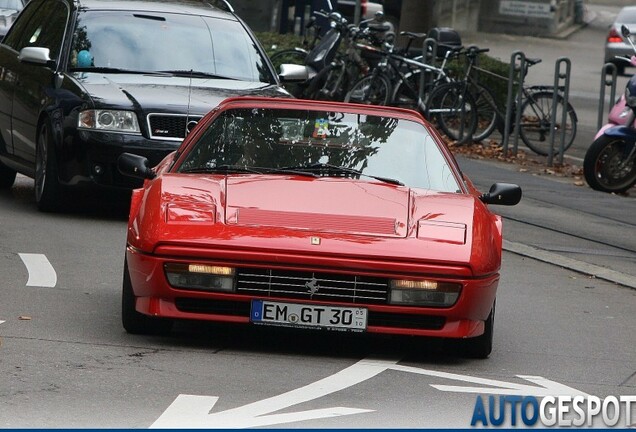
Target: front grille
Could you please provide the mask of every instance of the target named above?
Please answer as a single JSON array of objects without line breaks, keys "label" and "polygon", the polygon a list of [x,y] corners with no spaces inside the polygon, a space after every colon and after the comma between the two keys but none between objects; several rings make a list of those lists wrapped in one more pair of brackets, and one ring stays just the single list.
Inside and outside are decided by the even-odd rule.
[{"label": "front grille", "polygon": [[167,140],[180,141],[184,139],[186,135],[186,129],[190,124],[190,128],[202,118],[199,116],[190,116],[183,114],[149,114],[147,118],[151,139]]},{"label": "front grille", "polygon": [[388,279],[362,276],[293,271],[262,269],[237,269],[237,294],[247,294],[262,297],[274,297],[290,299],[306,299],[347,303],[382,304],[387,304]]},{"label": "front grille", "polygon": [[446,322],[445,317],[424,315],[406,314],[402,314],[382,312],[369,312],[368,325],[371,326],[379,326],[393,328],[404,328],[419,329],[438,330],[442,328]]},{"label": "front grille", "polygon": [[217,300],[213,300],[190,298],[175,298],[175,304],[178,310],[183,312],[224,315],[248,317],[250,313],[250,303],[248,302]]}]

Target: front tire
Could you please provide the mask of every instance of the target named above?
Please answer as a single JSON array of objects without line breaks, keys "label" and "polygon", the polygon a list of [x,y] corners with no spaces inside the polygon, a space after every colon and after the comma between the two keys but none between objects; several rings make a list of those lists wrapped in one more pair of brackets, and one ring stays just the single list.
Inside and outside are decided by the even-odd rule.
[{"label": "front tire", "polygon": [[136,299],[134,295],[132,284],[127,263],[125,259],[124,266],[122,289],[122,323],[124,328],[128,333],[144,335],[167,335],[171,330],[173,325],[173,321],[168,319],[152,317],[138,312],[135,307]]},{"label": "front tire", "polygon": [[45,120],[39,128],[36,146],[35,177],[35,199],[37,206],[40,211],[47,212],[57,211],[60,207],[60,185],[58,179],[58,173],[51,125],[49,121]]},{"label": "front tire", "polygon": [[636,184],[636,159],[633,155],[630,160],[625,160],[632,148],[623,139],[602,135],[594,141],[588,149],[585,155],[583,167],[585,179],[589,186],[593,189],[605,192],[621,193],[626,191]]},{"label": "front tire", "polygon": [[474,359],[484,359],[488,358],[492,351],[494,336],[495,302],[488,317],[485,322],[485,329],[483,334],[473,338],[463,339],[459,341],[459,352],[461,356]]}]

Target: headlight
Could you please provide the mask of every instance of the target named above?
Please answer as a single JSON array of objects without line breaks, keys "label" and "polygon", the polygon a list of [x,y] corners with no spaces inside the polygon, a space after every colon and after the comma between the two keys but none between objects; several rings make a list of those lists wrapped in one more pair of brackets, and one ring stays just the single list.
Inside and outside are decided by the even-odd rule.
[{"label": "headlight", "polygon": [[116,110],[86,110],[80,112],[78,123],[78,128],[101,130],[105,131],[131,133],[140,134],[140,129],[136,114],[130,111]]},{"label": "headlight", "polygon": [[436,307],[448,307],[453,305],[457,300],[461,291],[462,285],[458,283],[443,282],[432,280],[390,280],[390,286],[391,290],[390,294],[389,303],[399,305],[410,305]]},{"label": "headlight", "polygon": [[229,292],[234,290],[234,283],[235,269],[230,267],[226,267],[195,263],[166,263],[164,266],[165,274],[170,285],[176,288],[212,291],[224,291]]}]

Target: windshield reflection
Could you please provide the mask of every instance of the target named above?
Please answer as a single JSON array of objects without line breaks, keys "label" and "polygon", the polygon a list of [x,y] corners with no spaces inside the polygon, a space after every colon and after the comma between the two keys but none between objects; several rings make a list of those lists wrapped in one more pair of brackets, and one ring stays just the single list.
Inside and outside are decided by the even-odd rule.
[{"label": "windshield reflection", "polygon": [[420,123],[395,118],[351,113],[285,109],[258,109],[230,109],[221,114],[193,147],[177,171],[182,172],[202,171],[227,172],[232,169],[236,172],[252,173],[254,168],[309,170],[315,171],[319,167],[318,174],[323,175],[359,178],[351,172],[358,171],[367,176],[375,176],[395,179],[408,186],[446,192],[458,192],[460,188],[447,161],[433,138]]}]

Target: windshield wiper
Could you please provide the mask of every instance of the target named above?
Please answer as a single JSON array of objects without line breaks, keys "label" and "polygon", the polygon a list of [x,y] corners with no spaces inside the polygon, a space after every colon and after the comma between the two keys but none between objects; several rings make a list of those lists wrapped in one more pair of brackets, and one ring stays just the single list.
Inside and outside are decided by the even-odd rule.
[{"label": "windshield wiper", "polygon": [[73,72],[86,72],[109,73],[134,74],[152,75],[171,76],[173,75],[165,72],[155,71],[144,71],[127,69],[123,68],[107,67],[72,67],[70,70]]},{"label": "windshield wiper", "polygon": [[210,73],[208,72],[192,70],[165,70],[160,72],[182,77],[205,78],[218,79],[237,80],[237,78]]},{"label": "windshield wiper", "polygon": [[327,175],[332,172],[337,173],[344,173],[367,177],[383,182],[400,186],[404,186],[404,184],[398,180],[390,178],[366,174],[361,171],[355,169],[324,163],[316,163],[312,164],[281,168],[288,170],[307,170],[311,172],[318,171]]},{"label": "windshield wiper", "polygon": [[213,173],[217,172],[230,173],[242,173],[265,174],[290,174],[313,177],[317,176],[316,174],[309,172],[298,170],[282,168],[260,167],[253,166],[235,165],[226,164],[213,167],[199,167],[185,170],[180,172],[187,173]]},{"label": "windshield wiper", "polygon": [[232,165],[227,164],[223,165],[219,165],[212,167],[200,167],[188,169],[179,172],[186,173],[216,173],[220,172],[225,173],[247,173],[262,174],[262,171],[252,167],[243,166],[239,165]]}]

